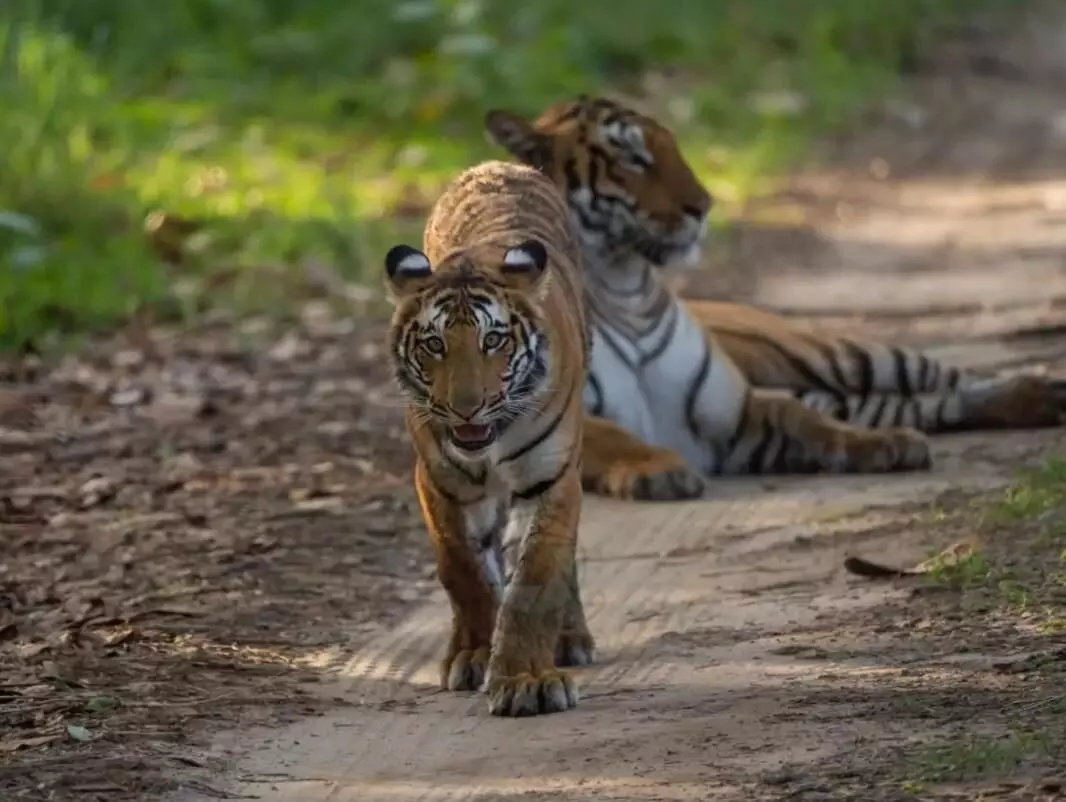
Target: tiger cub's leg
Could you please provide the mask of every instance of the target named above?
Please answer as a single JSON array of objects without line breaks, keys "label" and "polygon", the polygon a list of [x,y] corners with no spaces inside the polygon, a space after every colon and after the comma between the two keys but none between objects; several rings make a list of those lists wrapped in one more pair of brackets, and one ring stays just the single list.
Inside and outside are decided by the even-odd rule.
[{"label": "tiger cub's leg", "polygon": [[704,478],[691,468],[680,455],[669,449],[648,445],[626,429],[604,418],[585,414],[582,450],[582,482],[585,488],[591,491],[614,497],[638,500],[678,500],[698,497],[703,493]]},{"label": "tiger cub's leg", "polygon": [[851,395],[839,396],[830,393],[814,391],[802,393],[797,396],[805,406],[857,426],[875,428],[906,425],[928,433],[1009,428],[1037,428],[1061,425],[1066,415],[1066,393],[1052,382],[1036,375],[969,379],[958,388],[909,396],[888,394]]},{"label": "tiger cub's leg", "polygon": [[[440,670],[440,687],[449,690],[480,690],[488,666],[497,606],[496,584],[476,550],[476,545],[492,537],[492,528],[500,522],[486,520],[480,509],[491,503],[488,498],[475,498],[468,504],[463,504],[440,491],[433,482],[423,462],[418,459],[415,472],[415,485],[423,516],[435,552],[439,580],[448,594],[452,609],[452,634]],[[479,519],[484,520],[484,526],[479,528]],[[484,532],[474,531],[484,527]]]},{"label": "tiger cub's leg", "polygon": [[[562,628],[555,649],[555,664],[561,667],[589,665],[593,660],[595,645],[594,640],[589,630],[581,597],[577,561],[575,557],[568,578],[568,598],[563,614]],[[501,544],[501,561],[505,567],[506,581],[510,582],[515,570],[524,532],[518,527],[508,527]]]},{"label": "tiger cub's leg", "polygon": [[556,650],[569,612],[572,624],[576,607],[572,587],[578,579],[574,565],[582,494],[581,483],[576,460],[571,460],[558,477],[546,482],[547,488],[536,484],[528,495],[518,497],[512,502],[507,539],[517,541],[517,554],[496,621],[485,684],[491,713],[506,716],[521,716],[564,711],[577,705],[577,688],[567,673],[555,667]]},{"label": "tiger cub's leg", "polygon": [[799,401],[785,394],[771,391],[753,390],[747,394],[742,425],[725,456],[722,473],[810,472],[863,473],[926,469],[931,466],[930,444],[925,435],[913,429],[897,428],[885,430],[863,429],[835,420],[805,406]]},{"label": "tiger cub's leg", "polygon": [[587,624],[579,587],[577,564],[576,558],[572,564],[569,579],[569,597],[563,616],[563,625],[555,650],[555,662],[557,666],[582,666],[590,664],[593,659],[595,645]]}]

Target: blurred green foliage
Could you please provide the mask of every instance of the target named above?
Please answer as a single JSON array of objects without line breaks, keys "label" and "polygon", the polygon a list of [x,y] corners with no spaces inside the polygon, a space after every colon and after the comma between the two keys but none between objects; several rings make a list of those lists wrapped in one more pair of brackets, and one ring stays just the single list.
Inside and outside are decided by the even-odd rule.
[{"label": "blurred green foliage", "polygon": [[[639,91],[651,72],[661,77],[654,91],[668,95],[687,153],[713,190],[727,201],[744,198],[762,178],[798,154],[809,133],[845,124],[892,85],[920,47],[963,13],[1008,0],[659,0],[528,0],[523,4],[473,0],[185,0],[151,5],[140,0],[7,0],[0,9],[0,147],[5,163],[0,175],[0,348],[28,340],[56,327],[77,330],[103,326],[167,295],[174,277],[143,237],[143,219],[153,208],[208,221],[184,274],[261,264],[291,265],[306,257],[320,257],[351,277],[375,272],[387,237],[418,231],[417,214],[395,223],[405,197],[429,198],[453,172],[480,158],[505,155],[485,142],[479,125],[487,107],[506,106],[532,115],[558,99],[613,87]],[[261,280],[247,282],[238,294],[255,301],[268,295]]]}]

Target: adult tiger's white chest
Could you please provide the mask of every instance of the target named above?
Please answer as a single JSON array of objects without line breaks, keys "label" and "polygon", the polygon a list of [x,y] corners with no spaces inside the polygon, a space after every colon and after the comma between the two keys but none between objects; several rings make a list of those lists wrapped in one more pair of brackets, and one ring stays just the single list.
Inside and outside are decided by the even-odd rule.
[{"label": "adult tiger's white chest", "polygon": [[720,461],[718,452],[736,431],[743,408],[747,383],[723,350],[716,348],[698,325],[646,266],[624,282],[615,274],[608,289],[591,279],[589,283],[593,341],[589,376],[582,399],[588,412],[607,418],[629,430],[647,443],[676,450],[695,468],[713,473]]}]

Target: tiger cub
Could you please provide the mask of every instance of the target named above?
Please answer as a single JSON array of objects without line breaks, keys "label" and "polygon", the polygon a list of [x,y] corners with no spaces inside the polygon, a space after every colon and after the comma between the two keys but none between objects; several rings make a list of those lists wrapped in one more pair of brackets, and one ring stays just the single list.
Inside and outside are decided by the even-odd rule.
[{"label": "tiger cub", "polygon": [[584,417],[581,395],[588,369],[590,338],[585,314],[579,245],[563,198],[549,180],[529,167],[492,160],[464,171],[449,185],[430,212],[421,249],[396,244],[385,256],[386,290],[395,307],[389,330],[389,354],[398,383],[406,397],[405,423],[416,453],[415,487],[436,556],[438,575],[453,607],[451,639],[441,667],[441,686],[451,690],[485,690],[492,715],[523,716],[566,711],[578,703],[578,688],[568,673],[555,667],[590,663],[594,645],[587,626],[577,580],[575,553],[582,500],[581,457]]}]

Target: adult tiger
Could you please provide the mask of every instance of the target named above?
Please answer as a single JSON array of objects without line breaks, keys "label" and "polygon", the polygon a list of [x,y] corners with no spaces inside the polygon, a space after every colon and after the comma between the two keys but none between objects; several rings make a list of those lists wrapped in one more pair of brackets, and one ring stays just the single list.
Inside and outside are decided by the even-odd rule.
[{"label": "adult tiger", "polygon": [[422,251],[406,245],[395,245],[386,255],[386,289],[395,307],[389,330],[389,353],[397,380],[408,399],[405,420],[416,454],[415,485],[434,548],[440,580],[450,596],[453,612],[452,636],[441,670],[441,686],[455,690],[486,689],[493,714],[516,716],[563,711],[577,704],[577,689],[568,675],[554,666],[589,663],[594,645],[585,620],[575,568],[575,552],[584,473],[611,469],[609,456],[590,469],[581,459],[582,435],[611,440],[618,429],[605,420],[586,421],[581,401],[590,345],[580,265],[580,247],[563,198],[545,176],[523,165],[490,161],[461,173],[437,201],[426,225]]},{"label": "adult tiger", "polygon": [[[521,161],[546,172],[565,193],[581,237],[595,343],[585,398],[588,409],[623,424],[648,442],[674,449],[705,473],[809,469],[864,471],[927,466],[929,444],[914,431],[1056,425],[1063,409],[1056,386],[1037,377],[987,378],[967,374],[911,349],[819,336],[768,312],[737,304],[677,301],[663,284],[653,267],[696,257],[712,200],[683,158],[671,133],[652,119],[607,99],[582,97],[552,106],[532,123],[506,110],[489,111],[484,122],[489,136]],[[639,495],[663,498],[676,497],[671,487],[643,488]],[[770,389],[798,397],[794,402],[771,394]]]}]

